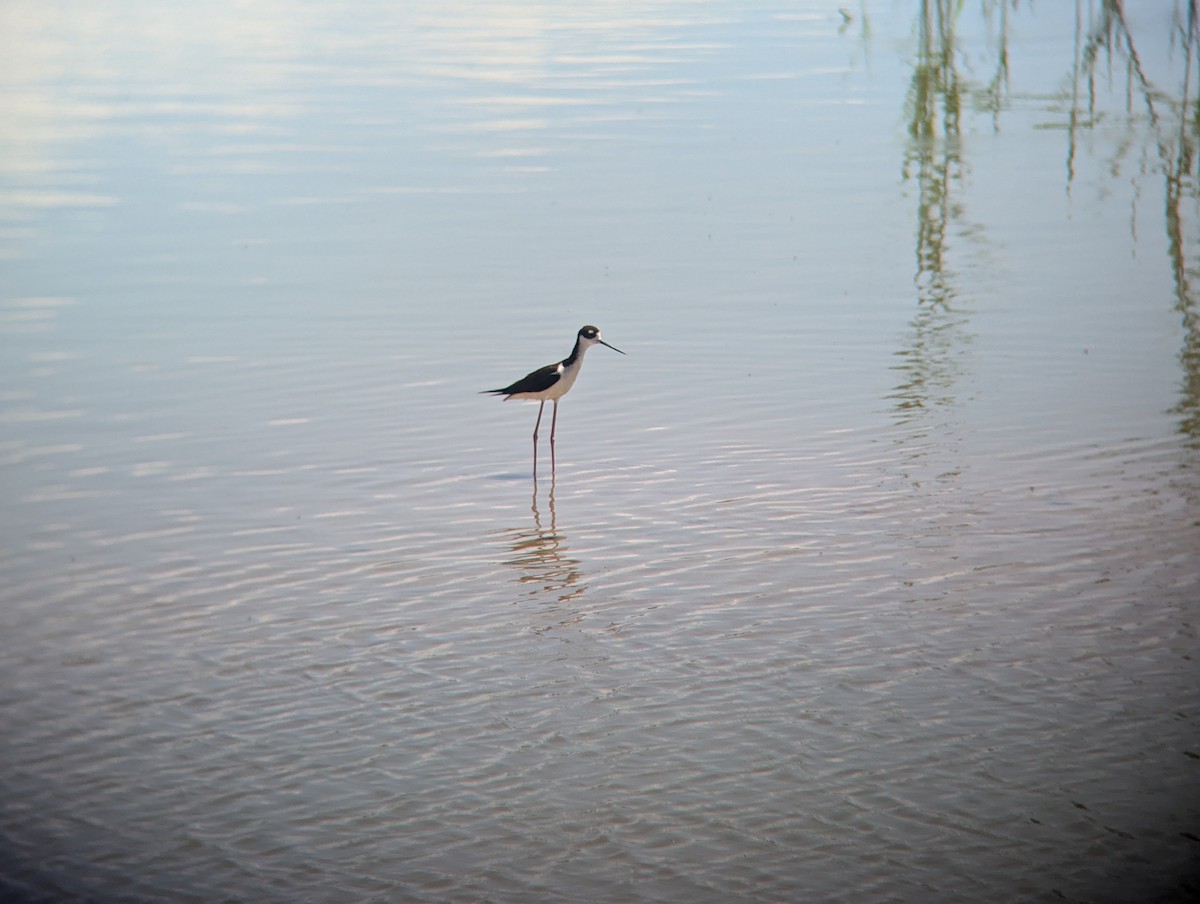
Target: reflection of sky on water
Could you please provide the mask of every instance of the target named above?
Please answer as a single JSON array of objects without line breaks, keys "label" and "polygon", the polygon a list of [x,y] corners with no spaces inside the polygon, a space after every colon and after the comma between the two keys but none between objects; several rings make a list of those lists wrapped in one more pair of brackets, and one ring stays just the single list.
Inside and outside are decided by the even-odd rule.
[{"label": "reflection of sky on water", "polygon": [[[1128,98],[1124,45],[1079,62],[1102,4],[931,3],[748,7],[744,4],[454,5],[295,4],[49,9],[31,2],[0,5],[0,461],[3,668],[30,697],[7,701],[20,820],[5,837],[33,851],[67,813],[76,872],[97,854],[118,878],[146,867],[146,841],[163,840],[162,889],[202,879],[253,900],[250,876],[370,898],[357,872],[413,882],[429,898],[487,896],[453,883],[465,836],[523,892],[536,873],[556,892],[610,871],[612,847],[582,861],[559,839],[580,813],[684,878],[662,900],[696,900],[696,888],[792,900],[801,874],[901,898],[1011,877],[1041,891],[1087,853],[1097,874],[1188,852],[1169,786],[1183,771],[1195,536],[1193,454],[1176,430],[1195,409],[1178,347],[1194,348],[1194,184],[1173,142],[1193,140],[1173,101],[1183,64],[1168,7],[1128,11],[1158,120]],[[559,415],[556,479],[529,484],[530,407],[477,395],[565,352],[581,323],[594,321],[629,357],[594,358]],[[901,813],[901,855],[930,859],[908,872],[863,852],[864,828]],[[391,846],[396,839],[454,864],[432,879]],[[663,846],[697,834],[685,814],[707,812],[711,847]],[[483,748],[509,755],[499,773],[473,758]],[[203,745],[191,763],[178,762],[177,736]],[[811,812],[815,849],[788,821]],[[131,761],[149,787],[127,801]],[[288,792],[290,809],[260,796],[264,787]],[[166,728],[147,744],[136,732],[158,719]],[[1141,820],[1161,834],[1115,836]],[[220,827],[197,842],[180,825]]]},{"label": "reflection of sky on water", "polygon": [[[462,316],[480,316],[482,328],[524,332],[563,298],[665,344],[683,312],[705,326],[692,339],[720,367],[761,355],[760,374],[792,354],[798,335],[813,336],[814,371],[911,413],[937,397],[953,403],[961,377],[994,380],[972,337],[1003,338],[1004,322],[987,323],[1017,292],[1048,297],[1020,304],[1022,354],[1052,356],[1105,345],[1087,327],[1123,316],[1113,286],[1154,299],[1169,271],[1124,268],[1130,247],[1151,258],[1162,254],[1162,208],[1148,201],[1162,143],[1136,102],[1126,110],[1125,46],[1114,40],[1082,75],[1075,9],[936,3],[909,10],[861,5],[848,20],[821,4],[789,11],[710,4],[547,6],[324,4],[70,10],[10,3],[1,14],[5,116],[0,118],[0,255],[10,266],[8,321],[54,317],[40,299],[120,298],[108,316],[143,305],[186,322],[187,311],[361,311],[395,310],[453,334]],[[1178,80],[1181,56],[1174,9],[1128,11],[1145,78],[1168,94]],[[823,353],[852,339],[842,355],[878,347],[878,370],[849,372]],[[1080,35],[1097,28],[1105,6],[1080,5]],[[93,329],[104,324],[89,305],[75,304],[71,316]],[[1004,379],[1022,379],[1002,356]]]},{"label": "reflection of sky on water", "polygon": [[[504,182],[501,174],[537,175],[555,167],[555,158],[613,151],[613,145],[694,116],[697,100],[712,101],[727,90],[713,83],[732,77],[758,83],[794,80],[802,73],[795,61],[737,72],[747,61],[728,60],[730,45],[716,38],[739,17],[698,9],[601,7],[584,10],[417,6],[232,6],[183,13],[148,4],[137,10],[106,8],[86,13],[9,5],[3,48],[6,60],[5,126],[0,126],[7,203],[25,211],[106,206],[147,192],[148,184],[123,181],[128,166],[144,180],[155,174],[180,180],[168,197],[186,210],[234,213],[256,203],[344,202],[374,191],[406,193],[518,190],[529,182]],[[230,199],[229,191],[267,175],[287,177]]]}]

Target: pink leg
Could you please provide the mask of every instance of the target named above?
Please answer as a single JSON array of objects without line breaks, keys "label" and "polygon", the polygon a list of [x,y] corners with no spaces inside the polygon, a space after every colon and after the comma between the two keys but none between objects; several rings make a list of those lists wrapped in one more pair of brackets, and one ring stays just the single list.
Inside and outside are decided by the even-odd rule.
[{"label": "pink leg", "polygon": [[555,465],[555,437],[557,413],[558,399],[554,400],[554,405],[552,417],[552,425],[550,441],[552,457],[552,470]]},{"label": "pink leg", "polygon": [[[536,477],[537,455],[537,451],[538,433],[541,419],[544,408],[544,400],[540,403],[538,416],[533,433],[533,468],[534,474]],[[552,433],[553,435],[553,426]]]},{"label": "pink leg", "polygon": [[539,408],[539,413],[533,433],[533,440],[536,450],[536,443],[538,438],[540,423],[544,407],[544,401],[541,401]]}]

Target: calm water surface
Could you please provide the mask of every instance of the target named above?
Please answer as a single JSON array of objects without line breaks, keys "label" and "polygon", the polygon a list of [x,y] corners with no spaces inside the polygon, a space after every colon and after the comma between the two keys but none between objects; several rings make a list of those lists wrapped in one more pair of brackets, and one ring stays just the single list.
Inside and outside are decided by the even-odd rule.
[{"label": "calm water surface", "polygon": [[[1197,45],[1185,4],[845,3],[399,4],[51,5],[17,1],[0,7],[0,898],[34,902],[749,901],[1188,901],[1200,894],[1200,684],[1194,659],[1200,588],[1200,329],[1197,311]],[[596,323],[627,358],[597,347],[559,415],[556,467],[530,475],[534,407],[477,394],[565,354],[581,324]]]}]

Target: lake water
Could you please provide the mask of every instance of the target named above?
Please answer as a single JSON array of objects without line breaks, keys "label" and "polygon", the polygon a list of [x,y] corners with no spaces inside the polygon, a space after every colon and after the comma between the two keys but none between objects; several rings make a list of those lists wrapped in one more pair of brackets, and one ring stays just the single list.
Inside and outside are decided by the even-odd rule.
[{"label": "lake water", "polygon": [[[453,3],[47,4],[13,0],[0,9],[0,898],[28,902],[1190,901],[1200,895],[1200,338],[1197,43],[1185,3],[846,2]],[[597,347],[559,413],[553,470],[545,416],[536,482],[530,438],[538,407],[478,394],[565,355],[585,322],[628,356]]]}]

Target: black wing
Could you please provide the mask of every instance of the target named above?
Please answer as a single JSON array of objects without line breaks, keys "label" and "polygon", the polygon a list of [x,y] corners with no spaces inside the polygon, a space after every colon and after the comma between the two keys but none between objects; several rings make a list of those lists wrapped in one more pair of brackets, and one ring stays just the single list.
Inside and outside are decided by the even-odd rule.
[{"label": "black wing", "polygon": [[538,369],[504,388],[484,391],[486,393],[509,396],[524,393],[535,393],[545,391],[557,383],[561,379],[560,364],[551,364]]}]

